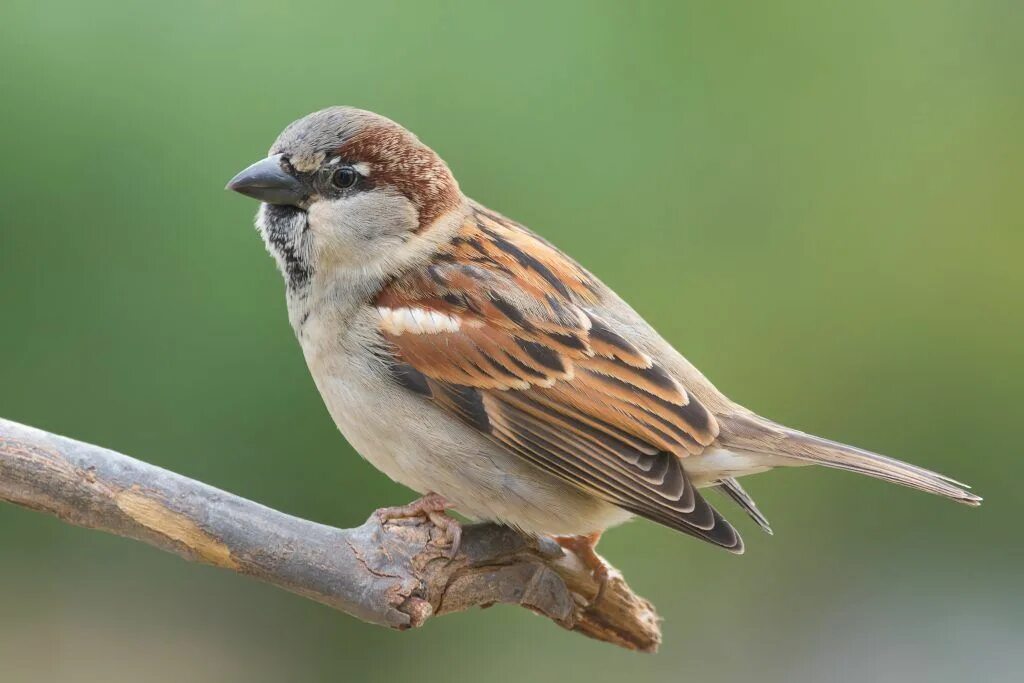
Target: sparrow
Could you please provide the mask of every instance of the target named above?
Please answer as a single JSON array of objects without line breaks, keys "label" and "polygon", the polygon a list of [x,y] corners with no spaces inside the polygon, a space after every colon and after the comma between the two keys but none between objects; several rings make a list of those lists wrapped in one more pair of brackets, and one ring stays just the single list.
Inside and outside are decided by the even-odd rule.
[{"label": "sparrow", "polygon": [[577,553],[597,573],[607,569],[593,550],[602,532],[637,515],[738,554],[744,550],[740,534],[704,497],[709,488],[725,494],[770,534],[769,524],[737,479],[779,467],[820,465],[866,475],[976,506],[982,500],[960,482],[924,468],[780,425],[731,401],[598,278],[530,229],[466,197],[446,163],[407,129],[380,115],[350,107],[333,107],[307,115],[286,127],[263,158],[236,175],[226,188],[261,201],[255,225],[285,279],[288,317],[315,383],[333,420],[356,451],[390,478],[424,496],[413,504],[381,510],[381,518],[428,517],[445,530],[452,554],[457,550],[460,526],[445,510],[453,509],[468,519],[498,522],[533,536],[550,536]]}]

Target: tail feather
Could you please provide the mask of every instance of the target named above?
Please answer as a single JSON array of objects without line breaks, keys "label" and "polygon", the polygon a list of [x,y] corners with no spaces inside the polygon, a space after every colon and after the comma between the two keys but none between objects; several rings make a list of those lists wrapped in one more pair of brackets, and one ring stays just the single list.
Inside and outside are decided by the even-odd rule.
[{"label": "tail feather", "polygon": [[791,429],[752,414],[719,418],[722,429],[719,439],[724,447],[775,456],[782,456],[804,462],[857,473],[945,497],[962,504],[973,506],[980,505],[982,498],[968,491],[969,486],[949,477],[893,458]]},{"label": "tail feather", "polygon": [[769,535],[774,534],[765,515],[761,512],[753,499],[735,478],[728,477],[720,480],[714,486],[715,490],[730,498],[738,505]]}]

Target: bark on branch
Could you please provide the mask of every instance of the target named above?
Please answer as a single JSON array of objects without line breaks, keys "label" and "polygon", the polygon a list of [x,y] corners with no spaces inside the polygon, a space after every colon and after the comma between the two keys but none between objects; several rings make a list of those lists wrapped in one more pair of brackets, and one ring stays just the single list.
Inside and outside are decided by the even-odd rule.
[{"label": "bark on branch", "polygon": [[528,540],[508,528],[487,524],[466,526],[459,554],[450,561],[441,546],[442,532],[428,523],[379,523],[375,514],[359,528],[339,529],[303,520],[110,450],[0,419],[0,499],[55,516],[66,522],[135,539],[180,556],[247,575],[330,606],[374,624],[400,629],[422,626],[430,617],[498,603],[518,604],[547,617],[564,628],[630,649],[654,652],[660,643],[659,619],[650,603],[633,593],[615,571],[597,600],[598,585],[579,560],[548,539]]}]

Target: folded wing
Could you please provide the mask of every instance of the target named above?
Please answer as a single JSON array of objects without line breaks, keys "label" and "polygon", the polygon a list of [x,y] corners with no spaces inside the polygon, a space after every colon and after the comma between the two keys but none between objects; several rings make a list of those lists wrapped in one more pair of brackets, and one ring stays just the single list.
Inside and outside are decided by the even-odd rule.
[{"label": "folded wing", "polygon": [[392,283],[376,299],[388,363],[396,382],[430,399],[523,459],[628,511],[739,553],[743,550],[740,536],[703,498],[688,479],[681,459],[700,452],[718,436],[718,421],[686,388],[598,314],[598,289],[586,272],[550,245],[508,220],[478,206],[457,237],[428,265]]}]

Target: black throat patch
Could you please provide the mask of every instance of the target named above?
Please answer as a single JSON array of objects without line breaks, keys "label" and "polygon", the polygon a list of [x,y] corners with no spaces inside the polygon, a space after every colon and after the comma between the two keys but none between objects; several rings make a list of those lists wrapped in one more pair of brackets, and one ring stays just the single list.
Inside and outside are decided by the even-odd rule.
[{"label": "black throat patch", "polygon": [[277,258],[289,289],[296,290],[306,288],[312,275],[312,265],[306,258],[300,246],[308,226],[306,211],[293,207],[267,204],[263,208],[257,225],[268,248]]}]

